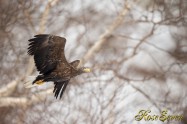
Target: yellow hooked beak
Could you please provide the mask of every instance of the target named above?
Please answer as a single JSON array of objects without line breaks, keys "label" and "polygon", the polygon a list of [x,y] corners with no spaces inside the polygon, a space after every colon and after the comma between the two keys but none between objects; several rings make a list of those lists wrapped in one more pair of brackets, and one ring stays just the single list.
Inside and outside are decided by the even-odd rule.
[{"label": "yellow hooked beak", "polygon": [[84,68],[84,70],[83,68],[84,72],[88,73],[92,71],[91,70],[90,68]]}]

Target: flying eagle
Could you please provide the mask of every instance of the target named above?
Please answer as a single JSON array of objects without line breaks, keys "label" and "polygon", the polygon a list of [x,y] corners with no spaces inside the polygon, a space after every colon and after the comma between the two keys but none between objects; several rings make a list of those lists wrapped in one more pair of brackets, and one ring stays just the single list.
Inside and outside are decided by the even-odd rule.
[{"label": "flying eagle", "polygon": [[[72,78],[83,73],[87,73],[90,72],[90,68],[84,67],[79,67],[80,60],[76,60],[70,63],[68,63],[65,56],[64,51],[66,40],[64,37],[56,36],[48,34],[38,34],[40,35],[35,35],[34,38],[30,39],[29,42],[28,53],[29,55],[34,56],[35,65],[38,71],[39,71],[39,75],[36,78],[32,83],[32,86],[35,86],[43,84],[50,81],[54,82],[54,87],[53,94],[54,92],[56,98],[58,98],[58,96],[62,97],[63,93],[65,90],[67,85],[71,78]],[[30,87],[27,83],[25,87]]]}]

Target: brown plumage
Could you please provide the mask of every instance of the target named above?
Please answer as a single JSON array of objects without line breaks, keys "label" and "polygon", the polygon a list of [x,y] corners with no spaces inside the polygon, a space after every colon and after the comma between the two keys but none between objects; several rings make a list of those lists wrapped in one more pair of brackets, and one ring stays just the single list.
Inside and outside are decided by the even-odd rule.
[{"label": "brown plumage", "polygon": [[65,38],[57,36],[46,34],[42,34],[34,36],[34,38],[29,40],[29,44],[28,53],[29,55],[34,56],[34,59],[36,67],[39,72],[40,73],[32,83],[33,84],[42,84],[42,83],[51,81],[54,82],[54,89],[53,91],[55,94],[56,99],[60,93],[60,98],[61,98],[66,87],[71,78],[81,74],[83,73],[90,72],[90,69],[88,68],[83,67],[79,68],[78,66],[80,62],[79,60],[76,60],[70,63],[67,62],[64,52],[66,40]]}]

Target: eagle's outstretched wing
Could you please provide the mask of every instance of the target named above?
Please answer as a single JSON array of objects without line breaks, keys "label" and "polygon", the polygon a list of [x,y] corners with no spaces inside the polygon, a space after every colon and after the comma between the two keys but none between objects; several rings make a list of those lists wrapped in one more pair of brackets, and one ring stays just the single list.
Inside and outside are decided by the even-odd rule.
[{"label": "eagle's outstretched wing", "polygon": [[[35,35],[34,38],[29,40],[30,44],[29,42],[28,54],[34,56],[35,64],[37,68],[37,69],[40,73],[41,74],[46,74],[50,72],[55,69],[57,65],[60,62],[65,68],[68,64],[68,63],[65,57],[64,51],[66,40],[65,38],[57,36],[45,34],[41,34],[39,35]],[[61,68],[63,68],[62,66]]]}]

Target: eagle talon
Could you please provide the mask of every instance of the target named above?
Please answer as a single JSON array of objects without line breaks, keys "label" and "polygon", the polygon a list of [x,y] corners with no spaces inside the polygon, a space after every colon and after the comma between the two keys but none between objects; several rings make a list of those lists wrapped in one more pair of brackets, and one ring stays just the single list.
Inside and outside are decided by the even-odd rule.
[{"label": "eagle talon", "polygon": [[37,85],[42,85],[44,83],[43,80],[39,80],[35,82]]}]

